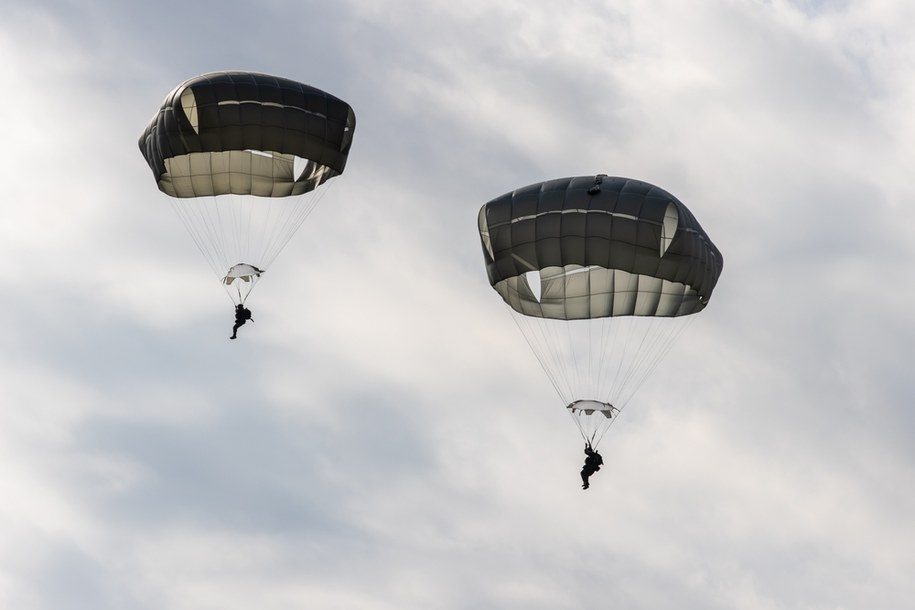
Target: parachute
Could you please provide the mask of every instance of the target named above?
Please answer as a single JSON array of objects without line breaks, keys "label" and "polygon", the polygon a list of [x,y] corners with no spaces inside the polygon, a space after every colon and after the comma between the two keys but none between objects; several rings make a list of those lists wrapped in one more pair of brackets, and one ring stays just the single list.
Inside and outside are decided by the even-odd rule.
[{"label": "parachute", "polygon": [[347,103],[323,91],[296,81],[264,74],[238,71],[207,73],[179,84],[167,97],[139,139],[139,147],[152,171],[159,189],[166,194],[201,252],[235,304],[243,304],[261,277],[306,218],[327,188],[315,189],[344,171],[355,128],[355,114]]},{"label": "parachute", "polygon": [[686,206],[671,194],[644,181],[601,175],[552,180],[523,187],[486,203],[479,212],[478,225],[489,282],[505,303],[586,442],[596,447],[613,421],[683,331],[691,316],[706,308],[723,267],[723,257]]}]

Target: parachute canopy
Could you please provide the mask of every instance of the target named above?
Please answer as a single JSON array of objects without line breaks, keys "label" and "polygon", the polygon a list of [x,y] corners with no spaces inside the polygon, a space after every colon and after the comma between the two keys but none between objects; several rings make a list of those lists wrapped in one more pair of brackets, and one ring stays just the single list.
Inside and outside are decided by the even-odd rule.
[{"label": "parachute canopy", "polygon": [[288,79],[252,72],[214,72],[187,80],[170,93],[139,139],[140,150],[152,170],[160,190],[171,196],[180,198],[228,194],[284,197],[309,191],[344,171],[355,127],[355,118],[352,108],[345,102],[316,88]]},{"label": "parachute canopy", "polygon": [[631,315],[672,317],[694,313],[706,307],[722,269],[724,259],[686,206],[665,190],[637,180],[599,175],[559,179],[535,184],[510,192],[485,204],[479,212],[479,228],[489,282],[513,310],[529,316],[569,320]]},{"label": "parachute canopy", "polygon": [[263,273],[296,231],[319,199],[316,188],[344,171],[353,138],[356,117],[347,102],[313,87],[285,78],[250,72],[213,72],[187,80],[170,92],[139,139],[139,147],[152,172],[159,190],[170,196],[173,206],[216,275],[236,302],[243,302]]},{"label": "parachute canopy", "polygon": [[586,440],[594,445],[683,330],[683,319],[706,308],[723,267],[723,257],[687,207],[668,192],[644,181],[601,175],[556,179],[523,187],[487,202],[479,212],[478,225],[489,282],[509,307],[517,323]]}]

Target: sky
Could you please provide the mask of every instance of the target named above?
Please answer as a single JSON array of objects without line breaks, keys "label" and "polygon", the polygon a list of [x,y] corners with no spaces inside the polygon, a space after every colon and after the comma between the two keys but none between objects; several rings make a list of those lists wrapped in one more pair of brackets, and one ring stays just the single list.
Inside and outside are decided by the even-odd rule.
[{"label": "sky", "polygon": [[[543,1],[285,0],[128,3],[109,0],[10,0],[0,23],[0,181],[0,286],[4,287],[0,383],[0,607],[22,610],[553,609],[813,610],[908,609],[915,594],[915,467],[912,358],[915,330],[912,162],[915,158],[915,5],[904,0],[745,0]],[[725,267],[714,295],[600,444],[605,464],[586,493],[580,487],[581,438],[501,301],[486,280],[475,216],[482,204],[515,188],[553,178],[601,173],[645,180],[673,193],[690,208],[724,255]],[[142,159],[136,141],[169,90],[194,75],[228,69],[263,71],[308,83],[350,102],[358,120],[349,163],[248,301],[257,320],[230,342],[231,306]]]}]

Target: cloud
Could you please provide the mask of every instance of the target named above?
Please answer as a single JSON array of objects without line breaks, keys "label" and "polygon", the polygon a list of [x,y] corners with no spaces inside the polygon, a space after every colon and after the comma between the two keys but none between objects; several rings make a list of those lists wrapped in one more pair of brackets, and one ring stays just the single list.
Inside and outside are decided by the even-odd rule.
[{"label": "cloud", "polygon": [[[560,9],[528,3],[442,5],[355,1],[335,4],[270,2],[130,7],[47,2],[10,7],[0,31],[6,95],[0,121],[5,136],[0,279],[5,289],[0,412],[0,539],[0,605],[19,608],[398,607],[572,608],[586,606],[714,608],[908,607],[913,556],[906,543],[914,497],[902,483],[912,477],[909,351],[912,341],[910,211],[911,10],[899,3],[647,3],[602,8],[576,1]],[[576,484],[582,457],[576,431],[485,277],[475,222],[481,204],[512,189],[549,178],[600,172],[642,178],[669,190],[686,203],[725,254],[725,269],[713,300],[641,390],[601,446],[607,464],[586,494]],[[285,74],[335,93],[354,105],[358,122],[351,162],[251,296],[256,321],[230,343],[231,305],[152,181],[135,140],[169,88],[192,75],[227,67]]]}]

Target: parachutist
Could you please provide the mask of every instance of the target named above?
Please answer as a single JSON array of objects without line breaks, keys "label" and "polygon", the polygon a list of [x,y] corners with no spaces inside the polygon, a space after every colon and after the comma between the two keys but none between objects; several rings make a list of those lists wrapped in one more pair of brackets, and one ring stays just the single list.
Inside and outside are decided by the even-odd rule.
[{"label": "parachutist", "polygon": [[589,477],[601,469],[599,468],[603,463],[602,456],[591,447],[590,442],[585,447],[584,451],[586,455],[585,462],[581,472],[581,477],[583,482],[582,489],[589,489]]},{"label": "parachutist", "polygon": [[[168,197],[201,253],[221,279],[222,285],[232,302],[243,305],[250,292],[320,198],[325,183],[344,172],[357,121],[352,106],[332,94],[297,81],[258,72],[218,71],[189,78],[171,90],[140,136],[137,144],[159,190]],[[237,329],[252,317],[237,314],[231,339],[237,338]]]},{"label": "parachutist", "polygon": [[241,304],[237,304],[235,310],[235,323],[233,326],[233,333],[230,339],[237,339],[237,330],[249,320],[253,320],[252,312]]}]

